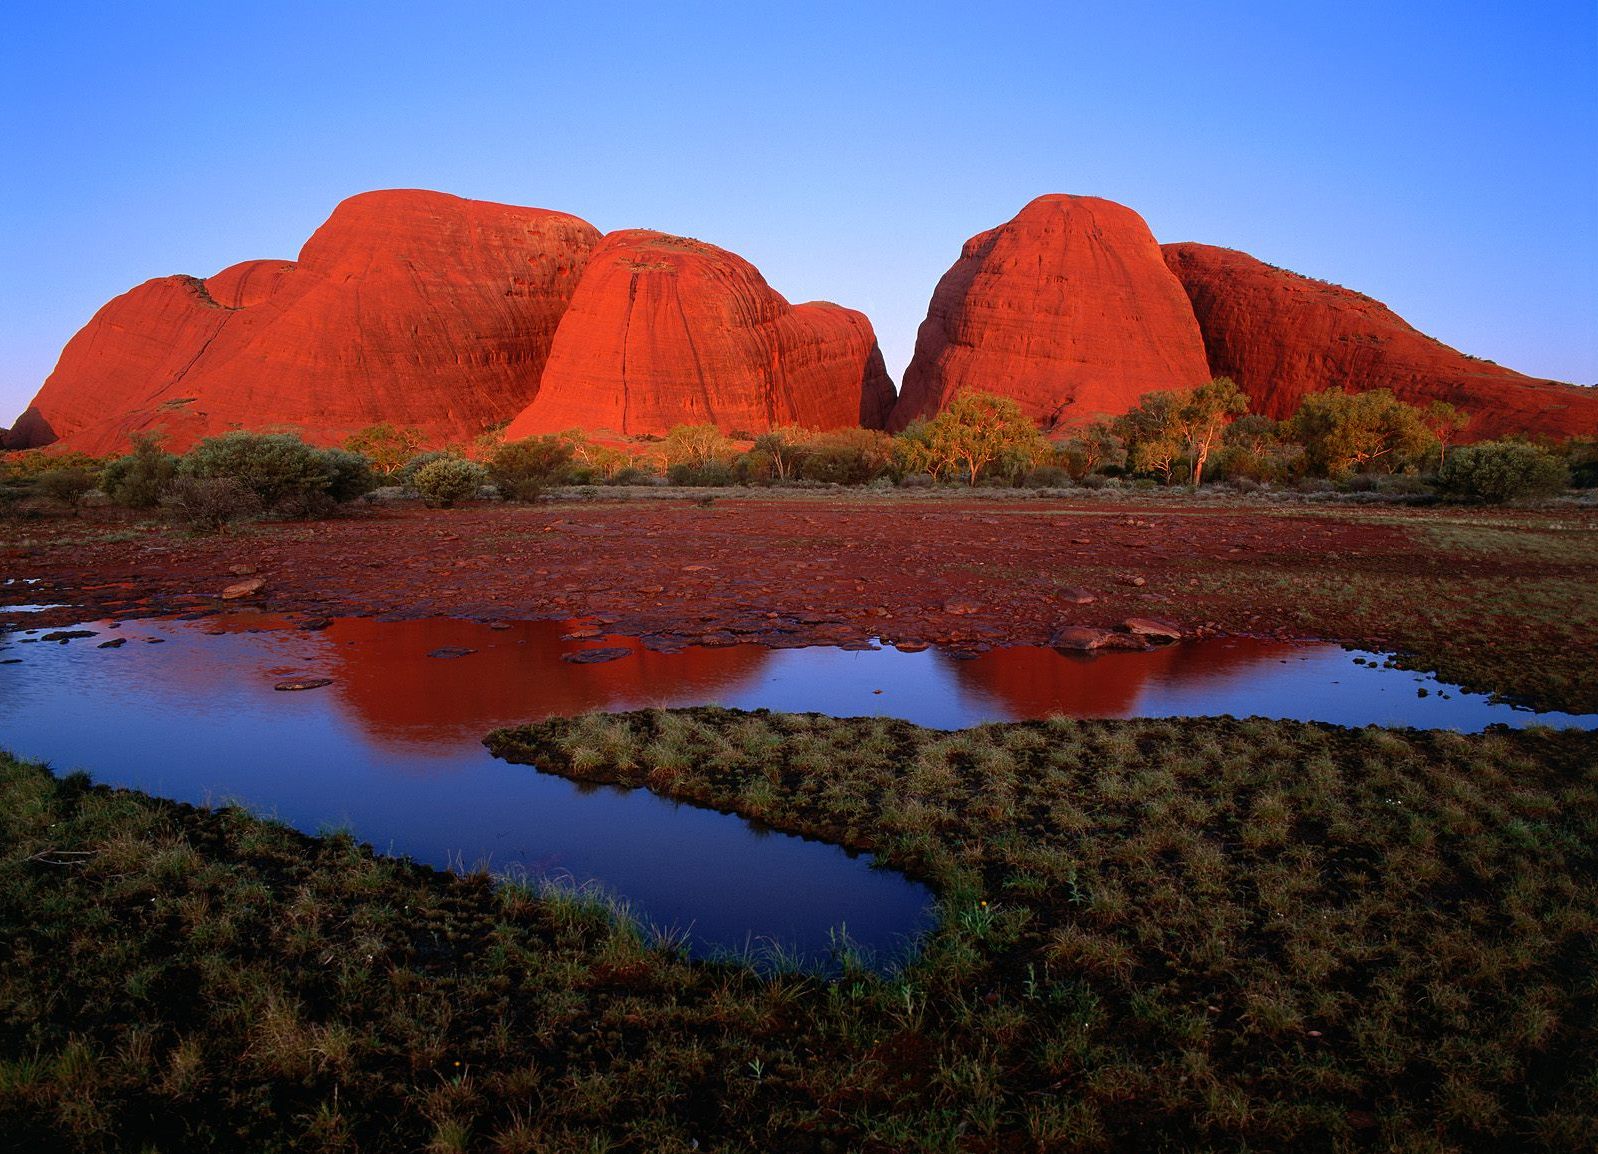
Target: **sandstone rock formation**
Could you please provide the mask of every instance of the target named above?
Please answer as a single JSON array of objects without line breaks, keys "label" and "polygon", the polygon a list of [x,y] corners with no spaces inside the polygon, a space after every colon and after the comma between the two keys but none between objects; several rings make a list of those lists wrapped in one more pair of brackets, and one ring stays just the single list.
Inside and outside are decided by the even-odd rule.
[{"label": "sandstone rock formation", "polygon": [[1127,412],[1149,390],[1190,388],[1209,379],[1202,340],[1185,294],[1162,260],[1158,246],[1142,218],[1124,206],[1098,198],[1050,194],[1032,201],[1012,221],[967,240],[960,258],[936,286],[889,428],[898,431],[919,417],[931,417],[963,389],[973,388],[1011,397],[1046,430]]},{"label": "sandstone rock formation", "polygon": [[1165,261],[1186,289],[1203,334],[1211,372],[1232,377],[1249,396],[1253,410],[1278,419],[1292,415],[1306,394],[1333,386],[1353,391],[1387,387],[1404,401],[1422,407],[1435,400],[1446,401],[1472,415],[1459,439],[1475,440],[1515,433],[1544,434],[1555,437],[1598,433],[1598,390],[1533,378],[1466,355],[1414,329],[1379,301],[1353,291],[1276,268],[1239,251],[1192,243],[1164,245]]},{"label": "sandstone rock formation", "polygon": [[710,244],[647,230],[627,230],[608,234],[594,251],[558,330],[537,396],[506,430],[508,440],[578,427],[627,435],[665,433],[672,425],[714,423],[725,431],[758,432],[783,423],[822,428],[883,425],[895,398],[870,322],[858,312],[828,303],[788,304],[746,260]]},{"label": "sandstone rock formation", "polygon": [[136,431],[162,430],[174,451],[229,428],[292,427],[314,442],[330,443],[380,420],[419,427],[434,440],[463,440],[515,415],[534,393],[555,331],[599,232],[583,221],[562,213],[463,199],[435,192],[393,189],[346,199],[306,243],[296,261],[250,261],[208,277],[170,276],[149,281],[110,301],[67,345],[57,366],[10,435],[17,448],[55,442],[93,453],[118,452]]}]

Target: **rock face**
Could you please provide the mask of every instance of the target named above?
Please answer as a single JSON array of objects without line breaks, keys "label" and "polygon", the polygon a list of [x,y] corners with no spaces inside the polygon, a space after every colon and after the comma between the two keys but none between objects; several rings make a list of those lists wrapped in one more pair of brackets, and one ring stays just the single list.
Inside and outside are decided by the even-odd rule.
[{"label": "rock face", "polygon": [[594,251],[558,330],[537,396],[506,430],[508,440],[578,427],[627,435],[665,433],[672,425],[712,423],[727,431],[757,432],[786,423],[822,429],[861,425],[881,428],[895,397],[869,321],[860,313],[826,302],[792,306],[743,258],[703,242],[645,230],[609,233]]},{"label": "rock face", "polygon": [[967,240],[960,257],[936,286],[889,428],[898,431],[919,417],[931,417],[963,389],[976,388],[1012,398],[1046,430],[1127,412],[1147,391],[1191,388],[1209,378],[1202,339],[1185,294],[1162,260],[1158,246],[1141,216],[1123,206],[1100,198],[1052,195],[1033,200],[1012,221]]},{"label": "rock face", "polygon": [[380,420],[419,427],[434,440],[465,440],[515,415],[535,392],[555,331],[599,233],[591,225],[567,214],[463,199],[434,192],[394,189],[346,199],[306,243],[296,261],[246,261],[206,279],[175,275],[151,280],[110,301],[67,345],[56,368],[9,436],[17,448],[55,442],[96,454],[121,450],[134,432],[162,429],[173,451],[230,428],[294,428],[312,442],[331,443]]},{"label": "rock face", "polygon": [[1211,372],[1233,377],[1249,396],[1253,410],[1278,419],[1291,415],[1307,393],[1336,386],[1352,392],[1385,387],[1408,403],[1423,407],[1435,400],[1447,401],[1472,415],[1459,439],[1473,441],[1517,432],[1563,437],[1598,432],[1598,390],[1533,378],[1466,355],[1414,329],[1384,305],[1357,292],[1276,268],[1239,251],[1192,243],[1164,245],[1164,258],[1187,292],[1203,334]]}]

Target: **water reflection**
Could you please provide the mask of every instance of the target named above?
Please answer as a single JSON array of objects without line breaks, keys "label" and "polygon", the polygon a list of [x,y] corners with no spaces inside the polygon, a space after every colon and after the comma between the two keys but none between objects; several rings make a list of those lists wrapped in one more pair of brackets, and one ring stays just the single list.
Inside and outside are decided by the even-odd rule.
[{"label": "water reflection", "polygon": [[[1237,715],[1476,729],[1495,722],[1598,725],[1598,718],[1522,712],[1333,646],[1230,639],[1090,657],[1035,648],[1004,648],[961,661],[934,651],[807,649],[774,651],[750,645],[656,654],[634,639],[591,636],[582,622],[332,621],[316,631],[260,612],[194,620],[88,624],[97,636],[52,644],[38,628],[0,634],[0,745],[64,769],[86,767],[100,780],[194,802],[237,798],[306,830],[341,824],[383,849],[442,865],[457,861],[598,879],[662,924],[691,925],[698,944],[735,945],[766,935],[818,952],[839,922],[867,945],[886,952],[926,922],[927,891],[831,847],[757,830],[735,818],[672,804],[643,792],[588,788],[495,761],[479,745],[488,729],[556,714],[705,703],[840,715],[889,715],[944,728],[1062,713],[1082,717]],[[619,660],[580,665],[564,659],[599,647],[621,650]],[[280,681],[327,678],[329,685],[301,692],[278,691]]]}]

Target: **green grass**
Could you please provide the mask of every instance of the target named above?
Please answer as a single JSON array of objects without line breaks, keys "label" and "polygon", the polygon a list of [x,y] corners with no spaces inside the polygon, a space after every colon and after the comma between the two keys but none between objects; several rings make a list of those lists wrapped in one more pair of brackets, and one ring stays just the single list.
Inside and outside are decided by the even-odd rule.
[{"label": "green grass", "polygon": [[942,925],[903,971],[877,975],[850,958],[832,978],[738,960],[695,962],[591,894],[446,875],[368,853],[342,835],[312,840],[234,809],[196,810],[0,759],[0,1142],[17,1149],[1006,1151],[1055,1150],[1587,1150],[1598,1140],[1595,1003],[1598,999],[1598,735],[1547,731],[1469,736],[1258,721],[1031,722],[946,733],[881,719],[848,720],[706,709],[584,716],[491,735],[494,752],[581,779],[624,782],[871,851],[938,888]]}]

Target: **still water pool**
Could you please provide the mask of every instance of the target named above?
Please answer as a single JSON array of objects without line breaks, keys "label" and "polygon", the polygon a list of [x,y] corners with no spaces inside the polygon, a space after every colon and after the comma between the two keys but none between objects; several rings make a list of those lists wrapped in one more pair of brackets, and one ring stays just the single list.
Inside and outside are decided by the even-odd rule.
[{"label": "still water pool", "polygon": [[[63,770],[85,768],[98,781],[192,802],[238,801],[308,831],[341,826],[380,849],[439,866],[476,865],[591,881],[624,898],[654,924],[686,930],[696,948],[742,948],[771,940],[819,957],[837,925],[879,956],[893,956],[930,923],[930,892],[858,855],[636,791],[587,787],[495,760],[479,744],[493,727],[588,710],[707,704],[853,715],[889,715],[944,728],[1062,713],[1082,717],[1233,715],[1474,729],[1496,722],[1598,725],[1598,718],[1522,712],[1336,647],[1233,639],[1178,644],[1148,653],[1068,654],[1045,648],[1004,648],[961,661],[938,651],[770,649],[748,645],[653,653],[633,638],[569,637],[579,623],[343,619],[313,633],[267,615],[243,613],[194,621],[89,622],[72,628],[95,634],[52,643],[44,629],[0,631],[0,746]],[[585,665],[568,659],[600,647],[624,652],[618,659]],[[277,691],[280,682],[318,679],[329,684],[302,692]]]}]

